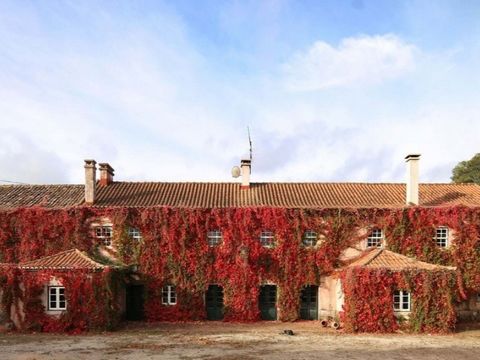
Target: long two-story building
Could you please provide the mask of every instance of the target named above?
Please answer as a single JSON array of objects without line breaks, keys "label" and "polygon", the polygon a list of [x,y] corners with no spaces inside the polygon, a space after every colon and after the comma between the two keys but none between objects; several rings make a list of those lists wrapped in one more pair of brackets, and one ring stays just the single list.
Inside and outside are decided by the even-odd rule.
[{"label": "long two-story building", "polygon": [[95,160],[85,160],[85,184],[79,185],[0,185],[0,269],[1,321],[11,327],[49,331],[73,331],[116,326],[121,319],[156,321],[213,320],[236,321],[279,320],[285,321],[335,319],[352,331],[392,331],[407,324],[414,331],[451,330],[459,319],[474,319],[480,308],[480,211],[480,186],[473,184],[419,184],[419,155],[408,155],[406,183],[251,183],[251,159],[241,160],[241,182],[221,183],[179,182],[124,182],[114,180],[114,170],[108,163],[99,164],[99,176]]}]

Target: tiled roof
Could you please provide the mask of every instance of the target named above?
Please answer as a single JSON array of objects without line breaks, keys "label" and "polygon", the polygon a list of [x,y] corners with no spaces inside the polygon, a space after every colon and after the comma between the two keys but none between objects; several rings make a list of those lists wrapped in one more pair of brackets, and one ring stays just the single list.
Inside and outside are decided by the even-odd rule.
[{"label": "tiled roof", "polygon": [[[170,183],[148,182],[115,182],[109,185],[97,188],[97,197],[95,205],[100,207],[111,206],[164,206],[202,208],[266,206],[275,207],[304,208],[370,207],[388,208],[405,206],[406,185],[398,183],[252,183],[249,189],[241,189],[239,183]],[[420,205],[427,206],[439,206],[463,204],[469,206],[480,206],[480,186],[473,184],[420,184]]]},{"label": "tiled roof", "polygon": [[105,265],[98,263],[76,248],[70,250],[61,252],[53,255],[40,258],[35,260],[19,263],[18,267],[22,269],[33,270],[47,270],[45,269],[54,270],[100,270],[106,267]]},{"label": "tiled roof", "polygon": [[364,267],[374,269],[387,269],[397,271],[410,269],[431,270],[455,270],[455,267],[444,266],[427,263],[384,249],[376,249],[368,251],[346,267]]},{"label": "tiled roof", "polygon": [[9,209],[26,206],[40,205],[51,208],[56,208],[73,206],[82,203],[84,198],[84,185],[0,185],[0,208]]},{"label": "tiled roof", "polygon": [[[249,189],[241,189],[239,183],[203,183],[129,182],[115,182],[109,185],[97,187],[95,206],[101,207],[116,206],[138,207],[163,206],[196,208],[259,207],[318,208],[372,208],[399,208],[405,206],[405,184],[395,183],[252,183]],[[0,187],[0,209],[10,209],[22,206],[42,205],[48,207],[69,207],[83,204],[84,185],[9,185]],[[480,206],[480,186],[473,184],[420,184],[420,206],[444,206],[453,205]]]}]

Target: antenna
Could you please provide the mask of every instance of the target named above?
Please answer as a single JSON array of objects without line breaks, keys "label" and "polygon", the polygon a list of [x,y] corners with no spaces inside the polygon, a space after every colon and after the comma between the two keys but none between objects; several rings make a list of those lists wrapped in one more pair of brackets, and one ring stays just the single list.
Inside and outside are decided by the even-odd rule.
[{"label": "antenna", "polygon": [[250,160],[252,160],[252,152],[253,154],[252,143],[250,133],[249,126],[247,126],[248,137],[249,143],[249,148]]}]

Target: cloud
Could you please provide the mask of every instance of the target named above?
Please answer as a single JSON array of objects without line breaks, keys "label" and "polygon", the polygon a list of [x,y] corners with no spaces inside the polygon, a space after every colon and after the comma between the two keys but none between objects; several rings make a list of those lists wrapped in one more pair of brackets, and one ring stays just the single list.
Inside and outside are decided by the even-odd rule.
[{"label": "cloud", "polygon": [[0,149],[0,184],[12,182],[49,183],[63,183],[69,180],[68,174],[70,170],[59,156],[52,152],[46,151],[38,147],[29,139],[29,135],[15,130],[3,130],[0,134],[0,142],[2,146]]},{"label": "cloud", "polygon": [[[459,52],[436,51],[408,43],[399,35],[347,36],[336,46],[322,38],[310,36],[301,42],[309,51],[299,52],[298,42],[290,46],[269,40],[268,52],[262,46],[239,46],[234,42],[205,45],[205,38],[193,32],[187,20],[167,9],[139,15],[134,11],[105,10],[102,4],[99,8],[71,9],[65,15],[65,5],[49,5],[42,10],[66,16],[46,16],[33,8],[28,12],[23,7],[1,11],[4,5],[0,2],[0,91],[0,171],[13,181],[83,183],[83,158],[112,163],[118,181],[232,181],[230,170],[248,149],[246,126],[250,125],[254,150],[252,181],[404,181],[404,158],[409,151],[422,152],[421,181],[449,181],[449,166],[476,154],[477,135],[480,131],[478,96],[478,48],[458,45]],[[249,45],[257,28],[253,26],[241,39]],[[233,24],[228,33],[228,40],[238,31],[246,27]],[[279,80],[278,73],[283,59],[289,59]],[[235,54],[218,55],[233,49]],[[245,58],[253,60],[241,67]],[[329,91],[303,91],[329,88]]]},{"label": "cloud", "polygon": [[313,91],[331,88],[358,85],[377,84],[389,79],[394,79],[414,69],[416,56],[418,51],[414,45],[407,43],[395,35],[388,34],[384,35],[350,37],[342,40],[337,48],[323,41],[317,41],[305,52],[294,55],[292,59],[283,66],[286,88],[292,91]]}]

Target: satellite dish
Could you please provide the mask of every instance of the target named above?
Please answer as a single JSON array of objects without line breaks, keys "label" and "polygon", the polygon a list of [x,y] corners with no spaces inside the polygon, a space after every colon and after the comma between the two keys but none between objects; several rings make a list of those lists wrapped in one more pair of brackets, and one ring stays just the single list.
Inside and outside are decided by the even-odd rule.
[{"label": "satellite dish", "polygon": [[231,171],[232,175],[232,177],[237,178],[240,176],[241,172],[240,168],[238,166],[234,166]]}]

